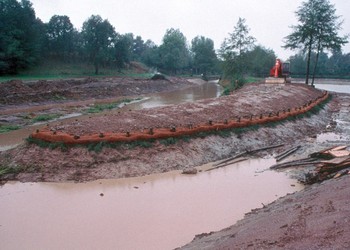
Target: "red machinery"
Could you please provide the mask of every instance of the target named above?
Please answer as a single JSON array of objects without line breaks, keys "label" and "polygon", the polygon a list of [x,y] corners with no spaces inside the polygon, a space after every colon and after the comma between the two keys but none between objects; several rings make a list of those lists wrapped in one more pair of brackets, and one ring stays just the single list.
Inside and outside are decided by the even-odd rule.
[{"label": "red machinery", "polygon": [[283,62],[279,59],[276,59],[276,61],[275,65],[270,71],[270,77],[281,78],[283,77],[284,78],[288,77],[290,72],[289,73],[290,64],[288,63],[281,63]]}]

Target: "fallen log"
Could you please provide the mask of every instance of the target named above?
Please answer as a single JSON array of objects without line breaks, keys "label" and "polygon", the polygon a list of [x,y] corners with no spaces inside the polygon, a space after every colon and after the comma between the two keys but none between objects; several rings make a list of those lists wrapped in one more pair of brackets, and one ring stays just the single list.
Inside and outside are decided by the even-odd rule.
[{"label": "fallen log", "polygon": [[247,154],[248,151],[247,151],[240,153],[233,156],[229,158],[223,160],[213,165],[214,166],[218,166],[220,165],[228,162],[243,156],[243,155]]},{"label": "fallen log", "polygon": [[243,156],[247,154],[252,154],[263,150],[267,150],[270,149],[284,146],[284,144],[279,144],[275,145],[259,148],[251,150],[246,150],[245,152],[239,153],[233,156],[223,160],[213,165],[216,166],[217,166],[227,162],[231,161],[235,159]]},{"label": "fallen log", "polygon": [[287,162],[278,164],[276,164],[270,167],[270,169],[274,169],[274,170],[278,169],[282,169],[290,167],[306,165],[312,164],[314,165],[320,162],[316,160],[318,159],[312,158],[303,158],[305,159],[301,159]]},{"label": "fallen log", "polygon": [[284,151],[275,157],[275,158],[277,162],[280,161],[290,155],[298,150],[301,146],[297,146],[295,147],[294,147],[290,149]]},{"label": "fallen log", "polygon": [[251,151],[247,151],[247,153],[255,153],[261,151],[275,148],[284,146],[286,144],[276,144],[278,145],[274,145],[265,147],[252,150]]},{"label": "fallen log", "polygon": [[209,171],[223,167],[233,164],[243,161],[247,160],[247,158],[239,158],[237,159],[236,159],[232,161],[227,162],[216,166],[208,169],[205,171]]}]

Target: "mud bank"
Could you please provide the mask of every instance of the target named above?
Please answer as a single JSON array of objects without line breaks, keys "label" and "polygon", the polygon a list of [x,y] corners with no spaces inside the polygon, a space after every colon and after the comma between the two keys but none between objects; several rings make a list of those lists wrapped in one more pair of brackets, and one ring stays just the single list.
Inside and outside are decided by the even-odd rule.
[{"label": "mud bank", "polygon": [[[186,168],[198,166],[231,156],[233,154],[256,148],[277,144],[282,144],[286,146],[260,153],[265,156],[280,152],[293,145],[298,145],[308,139],[312,140],[317,134],[321,133],[332,120],[332,113],[337,107],[337,96],[322,110],[316,115],[295,120],[256,127],[238,132],[192,138],[188,140],[162,141],[158,140],[149,144],[136,146],[126,145],[116,148],[103,147],[99,149],[82,147],[71,147],[66,150],[45,148],[30,144],[23,145],[15,149],[9,150],[0,154],[0,164],[15,169],[14,173],[6,175],[3,179],[8,180],[33,181],[65,181],[69,180],[82,181],[111,178],[133,177],[174,170],[182,170]],[[268,97],[269,95],[256,92],[250,99],[252,103],[246,103],[249,98],[241,100],[241,109],[236,109],[235,112],[252,109],[265,109],[282,108],[277,103],[283,104],[283,96],[289,93],[281,91],[279,96]],[[206,101],[206,107],[210,110],[209,114],[221,115],[226,116],[226,112],[213,109],[214,103],[220,102],[220,98],[216,100]],[[259,93],[262,99],[272,99],[268,106],[259,105],[255,108],[253,104],[259,99]],[[186,111],[186,106],[175,105],[171,108]],[[292,92],[298,90],[305,95],[305,86],[299,88],[292,88]],[[299,97],[292,98],[291,96],[289,104],[295,105]],[[250,85],[251,92],[257,89]],[[310,148],[302,148],[299,152],[305,151]],[[300,103],[306,103],[301,98]],[[205,117],[208,113],[202,112]],[[195,105],[190,102],[189,106]],[[288,105],[287,101],[283,105]]]},{"label": "mud bank", "polygon": [[302,191],[283,197],[263,208],[253,210],[245,216],[245,218],[234,225],[219,232],[206,233],[196,236],[193,242],[180,249],[316,249],[350,249],[350,229],[349,225],[350,219],[350,176],[345,176],[339,179],[326,181],[321,184],[316,184]]}]

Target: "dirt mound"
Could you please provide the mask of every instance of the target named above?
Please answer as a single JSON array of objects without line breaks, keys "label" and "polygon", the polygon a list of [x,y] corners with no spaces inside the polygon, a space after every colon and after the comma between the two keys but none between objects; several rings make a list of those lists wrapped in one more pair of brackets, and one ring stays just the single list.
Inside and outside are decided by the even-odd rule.
[{"label": "dirt mound", "polygon": [[209,99],[193,103],[150,109],[113,114],[76,121],[65,125],[50,126],[31,135],[35,138],[53,142],[76,143],[88,143],[102,141],[127,141],[174,137],[202,132],[215,131],[224,129],[250,126],[273,121],[278,121],[306,112],[327,98],[326,93],[316,89],[302,85],[279,85],[251,84],[236,92],[231,95],[215,99]]},{"label": "dirt mound", "polygon": [[32,103],[38,103],[42,104],[48,102],[59,102],[71,100],[85,100],[93,98],[100,99],[123,96],[129,96],[168,91],[193,85],[185,79],[171,77],[167,80],[159,80],[155,81],[150,79],[138,79],[126,77],[113,77],[111,78],[97,78],[54,80],[44,80],[32,82],[10,81],[0,84],[0,109],[4,109],[8,108],[8,105],[18,105]]}]

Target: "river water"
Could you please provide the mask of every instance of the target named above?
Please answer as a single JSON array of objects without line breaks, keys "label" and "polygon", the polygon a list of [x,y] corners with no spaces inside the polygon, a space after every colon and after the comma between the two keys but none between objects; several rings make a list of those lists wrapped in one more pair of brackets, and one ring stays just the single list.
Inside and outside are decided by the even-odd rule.
[{"label": "river water", "polygon": [[[252,159],[211,171],[203,171],[194,176],[188,176],[175,172],[135,178],[112,180],[101,180],[85,183],[28,183],[10,182],[0,187],[0,235],[1,249],[172,249],[188,243],[197,234],[219,230],[233,224],[253,208],[257,208],[291,192],[301,190],[303,187],[283,173],[267,170],[275,162],[274,158],[269,159]],[[131,109],[147,108],[219,96],[221,89],[214,83],[209,83],[188,90],[152,96],[146,101],[136,103],[125,108]],[[19,133],[23,138],[30,128]],[[13,143],[21,143],[21,140],[14,139]],[[200,168],[204,170],[212,164]]]},{"label": "river water", "polygon": [[190,242],[196,234],[218,230],[233,224],[252,208],[261,207],[262,203],[266,204],[287,193],[296,191],[302,188],[296,181],[288,178],[285,174],[272,171],[263,171],[275,162],[273,159],[253,159],[223,168],[210,171],[204,171],[194,176],[182,175],[178,172],[135,178],[112,180],[101,180],[85,183],[8,183],[0,188],[0,235],[1,249],[172,249]]}]

